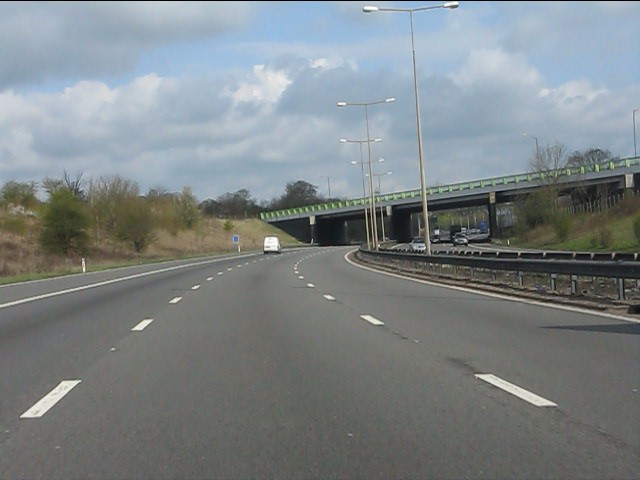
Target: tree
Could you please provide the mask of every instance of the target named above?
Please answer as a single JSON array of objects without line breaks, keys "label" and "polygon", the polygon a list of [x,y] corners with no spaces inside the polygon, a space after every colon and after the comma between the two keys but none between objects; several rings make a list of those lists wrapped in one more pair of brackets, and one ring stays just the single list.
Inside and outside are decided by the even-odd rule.
[{"label": "tree", "polygon": [[[575,167],[584,167],[586,172],[595,171],[595,166],[611,158],[612,156],[609,150],[597,148],[590,148],[583,152],[575,151],[568,159],[568,166]],[[572,192],[572,199],[574,204],[591,203],[607,196],[609,191],[607,185],[599,184],[595,186],[590,186],[584,183]]]},{"label": "tree", "polygon": [[282,209],[300,207],[322,203],[323,199],[322,197],[318,195],[318,186],[314,185],[302,180],[297,180],[299,181],[287,183],[284,194],[279,199],[274,201],[274,209]]},{"label": "tree", "polygon": [[88,218],[85,212],[83,203],[78,199],[68,189],[62,189],[52,193],[43,213],[40,240],[44,249],[51,252],[63,254],[74,253],[82,253],[86,250],[88,239],[86,232]]},{"label": "tree", "polygon": [[155,238],[154,228],[155,224],[152,210],[148,200],[140,197],[129,197],[120,203],[119,208],[117,229],[116,234],[118,238],[124,241],[129,242],[136,252],[140,252],[147,248],[152,243]]},{"label": "tree", "polygon": [[198,203],[196,197],[194,196],[190,187],[184,186],[182,192],[179,197],[179,207],[180,215],[184,225],[188,229],[192,229],[197,224],[198,218]]},{"label": "tree", "polygon": [[91,181],[89,187],[88,199],[99,231],[101,227],[108,232],[115,232],[117,229],[118,217],[118,209],[120,204],[128,199],[139,195],[139,189],[137,183],[116,175],[114,176],[101,177],[96,181]]},{"label": "tree", "polygon": [[37,188],[37,182],[32,181],[28,182],[19,182],[11,180],[5,183],[0,191],[0,199],[3,203],[10,204],[17,206],[19,205],[25,208],[33,208],[38,202],[36,196]]},{"label": "tree", "polygon": [[50,195],[54,192],[64,188],[70,191],[72,195],[80,200],[86,200],[85,181],[82,179],[83,173],[77,171],[75,179],[72,179],[70,175],[64,170],[62,179],[47,177],[43,180],[42,184],[46,192]]}]

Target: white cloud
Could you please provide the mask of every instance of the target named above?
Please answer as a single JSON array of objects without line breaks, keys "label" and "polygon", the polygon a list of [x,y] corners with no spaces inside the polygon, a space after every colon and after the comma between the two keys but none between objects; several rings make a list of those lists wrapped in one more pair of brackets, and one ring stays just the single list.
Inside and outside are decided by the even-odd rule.
[{"label": "white cloud", "polygon": [[255,65],[253,68],[253,79],[248,82],[243,82],[240,86],[232,95],[235,100],[239,102],[265,102],[272,103],[276,102],[286,88],[291,82],[286,73],[282,71],[278,71],[268,68],[264,65]]}]

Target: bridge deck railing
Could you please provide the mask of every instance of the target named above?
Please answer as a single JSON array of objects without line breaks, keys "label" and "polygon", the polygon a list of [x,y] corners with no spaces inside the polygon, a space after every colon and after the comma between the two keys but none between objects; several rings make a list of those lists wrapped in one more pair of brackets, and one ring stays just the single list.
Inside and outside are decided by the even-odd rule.
[{"label": "bridge deck railing", "polygon": [[[593,165],[585,166],[576,166],[541,172],[535,172],[456,183],[448,185],[427,187],[427,195],[458,192],[460,191],[515,184],[525,182],[542,181],[548,178],[553,178],[575,176],[630,167],[640,165],[640,156],[631,158],[611,160]],[[296,215],[300,215],[352,207],[370,205],[372,199],[368,197],[293,208],[261,213],[259,217],[263,220],[276,219]],[[375,202],[391,201],[414,198],[420,198],[422,192],[418,189],[379,195],[375,197]]]}]

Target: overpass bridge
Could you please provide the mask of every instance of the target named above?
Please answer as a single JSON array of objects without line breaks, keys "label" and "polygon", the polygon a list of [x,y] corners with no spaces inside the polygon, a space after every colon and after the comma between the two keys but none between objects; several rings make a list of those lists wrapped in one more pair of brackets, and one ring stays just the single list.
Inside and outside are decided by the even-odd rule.
[{"label": "overpass bridge", "polygon": [[[578,188],[592,188],[605,185],[611,193],[640,188],[640,156],[613,160],[590,166],[570,167],[563,169],[490,178],[427,188],[427,194],[429,213],[458,208],[485,206],[488,213],[490,233],[495,236],[498,232],[496,206],[513,201],[551,183],[557,186],[561,195],[567,194]],[[336,245],[366,242],[364,210],[370,207],[371,199],[367,197],[261,213],[260,218],[304,242],[314,242],[323,245]],[[422,199],[420,189],[375,195],[377,230],[382,231],[383,225],[387,237],[400,242],[408,242],[412,236],[412,215],[422,212]]]}]

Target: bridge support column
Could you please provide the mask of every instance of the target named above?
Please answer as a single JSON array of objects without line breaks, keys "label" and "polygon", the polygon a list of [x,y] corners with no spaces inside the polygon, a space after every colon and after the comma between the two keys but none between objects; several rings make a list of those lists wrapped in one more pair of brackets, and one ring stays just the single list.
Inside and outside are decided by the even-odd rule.
[{"label": "bridge support column", "polygon": [[488,201],[489,229],[489,234],[490,238],[497,238],[499,235],[497,223],[496,198],[495,192],[491,192],[490,191]]},{"label": "bridge support column", "polygon": [[316,222],[316,218],[315,215],[309,217],[310,231],[310,242],[311,244],[316,243],[318,243],[317,234]]},{"label": "bridge support column", "polygon": [[404,212],[391,208],[392,213],[390,215],[390,228],[389,237],[394,240],[400,243],[406,243],[410,242],[412,238],[411,231],[411,214],[408,212]]}]

